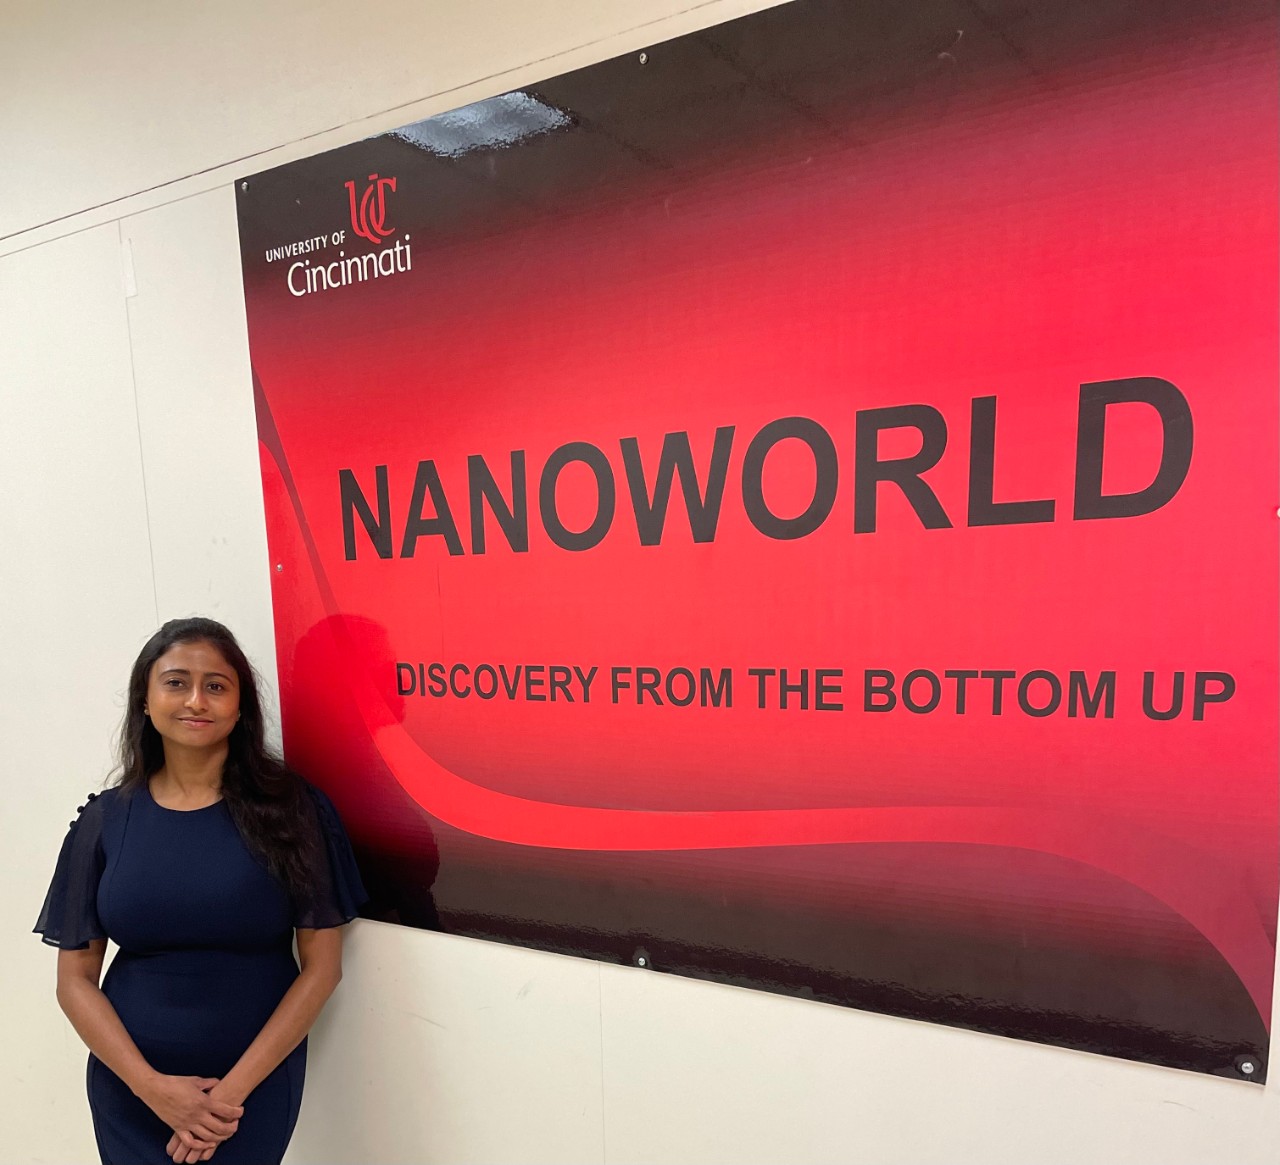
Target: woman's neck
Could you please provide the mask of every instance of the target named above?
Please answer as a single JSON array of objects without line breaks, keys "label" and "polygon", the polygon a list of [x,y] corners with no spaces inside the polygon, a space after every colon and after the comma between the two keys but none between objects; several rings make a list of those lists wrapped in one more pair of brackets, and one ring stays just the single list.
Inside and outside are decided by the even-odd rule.
[{"label": "woman's neck", "polygon": [[164,765],[150,777],[149,783],[153,798],[167,807],[180,808],[201,807],[215,802],[221,798],[222,775],[228,751],[225,746],[211,752],[207,749],[189,750],[173,747],[166,741]]}]

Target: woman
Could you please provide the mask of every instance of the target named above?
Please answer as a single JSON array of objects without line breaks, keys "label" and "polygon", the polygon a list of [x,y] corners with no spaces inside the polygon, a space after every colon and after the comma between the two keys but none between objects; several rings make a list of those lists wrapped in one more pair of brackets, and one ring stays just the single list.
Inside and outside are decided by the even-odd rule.
[{"label": "woman", "polygon": [[[88,1092],[99,1151],[105,1165],[164,1165],[215,1160],[221,1165],[279,1163],[291,1136],[301,1101],[308,1031],[340,979],[341,929],[366,899],[348,842],[331,803],[266,751],[255,674],[229,630],[210,619],[185,619],[168,622],[147,643],[133,666],[121,742],[121,772],[115,786],[90,799],[70,827],[36,931],[59,950],[56,997],[89,1049]],[[107,937],[121,948],[99,988]]]}]

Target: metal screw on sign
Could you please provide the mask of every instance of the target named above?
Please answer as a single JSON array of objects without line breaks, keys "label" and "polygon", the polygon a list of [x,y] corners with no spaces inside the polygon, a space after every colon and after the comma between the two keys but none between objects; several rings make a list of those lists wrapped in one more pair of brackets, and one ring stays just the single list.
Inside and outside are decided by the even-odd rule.
[{"label": "metal screw on sign", "polygon": [[283,572],[284,567],[282,563],[277,563],[274,569],[278,572]]},{"label": "metal screw on sign", "polygon": [[1265,1079],[1264,1066],[1259,1056],[1251,1053],[1243,1053],[1235,1057],[1233,1062],[1235,1069],[1239,1076],[1247,1080],[1256,1080],[1261,1082]]},{"label": "metal screw on sign", "polygon": [[643,969],[647,969],[651,967],[651,958],[645,948],[638,948],[633,952],[632,961],[635,966]]},{"label": "metal screw on sign", "polygon": [[639,63],[642,65],[646,64],[648,59],[647,53],[641,52],[639,55]]},{"label": "metal screw on sign", "polygon": [[240,187],[242,191],[247,191],[249,184],[247,180],[241,182]]},{"label": "metal screw on sign", "polygon": [[[647,965],[647,960],[642,956],[637,959],[637,966],[643,967]],[[1247,1070],[1251,1071],[1251,1067]]]}]

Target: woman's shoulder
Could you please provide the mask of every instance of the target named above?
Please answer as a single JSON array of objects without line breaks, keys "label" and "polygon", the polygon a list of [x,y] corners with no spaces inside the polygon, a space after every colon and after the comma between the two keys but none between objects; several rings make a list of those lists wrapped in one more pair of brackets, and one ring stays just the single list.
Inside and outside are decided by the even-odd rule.
[{"label": "woman's shoulder", "polygon": [[342,925],[357,916],[368,897],[342,820],[333,802],[325,791],[300,777],[307,803],[312,806],[321,843],[317,856],[320,860],[312,895],[301,903],[293,924],[300,928],[326,928]]},{"label": "woman's shoulder", "polygon": [[76,816],[69,822],[69,828],[86,827],[100,828],[106,818],[125,803],[129,793],[118,786],[112,786],[107,788],[89,792],[76,809]]},{"label": "woman's shoulder", "polygon": [[328,794],[321,788],[298,775],[297,778],[303,790],[303,802],[310,807],[312,818],[331,855],[335,846],[342,852],[349,848],[349,840],[341,814]]},{"label": "woman's shoulder", "polygon": [[318,805],[332,806],[332,802],[324,791],[310,781],[295,772],[294,776],[308,798]]},{"label": "woman's shoulder", "polygon": [[332,832],[335,828],[341,830],[341,819],[333,802],[325,791],[301,776],[297,776],[305,804],[309,805],[317,823],[323,832]]}]

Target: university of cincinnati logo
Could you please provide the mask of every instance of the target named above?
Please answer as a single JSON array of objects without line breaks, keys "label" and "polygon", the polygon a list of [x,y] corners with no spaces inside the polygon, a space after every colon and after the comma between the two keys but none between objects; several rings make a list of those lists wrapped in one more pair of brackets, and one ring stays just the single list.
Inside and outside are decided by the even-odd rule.
[{"label": "university of cincinnati logo", "polygon": [[345,183],[349,198],[352,229],[356,235],[380,245],[384,239],[393,233],[393,229],[386,226],[386,191],[395,192],[397,181],[395,177],[382,178],[377,173],[369,175],[367,186],[357,202],[356,183],[352,180]]},{"label": "university of cincinnati logo", "polygon": [[[387,225],[387,195],[397,191],[397,178],[370,174],[362,193],[358,194],[356,180],[346,181],[352,231],[336,230],[269,249],[266,254],[267,263],[291,257],[299,257],[288,268],[285,279],[289,293],[296,297],[335,290],[412,271],[411,235],[405,233],[393,243],[384,244],[396,231]],[[348,255],[346,248],[355,242],[355,236],[374,244],[376,249]],[[316,258],[300,258],[309,254]]]}]

